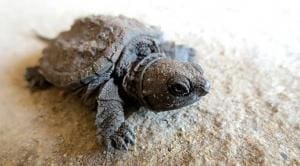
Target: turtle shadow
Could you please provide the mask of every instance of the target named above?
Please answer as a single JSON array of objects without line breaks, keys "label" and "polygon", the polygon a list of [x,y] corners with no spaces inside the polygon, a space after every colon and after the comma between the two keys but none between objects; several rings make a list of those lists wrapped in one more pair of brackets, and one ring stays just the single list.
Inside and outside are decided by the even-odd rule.
[{"label": "turtle shadow", "polygon": [[[89,111],[86,107],[82,105],[78,97],[70,94],[65,94],[60,90],[54,87],[45,90],[37,91],[30,91],[24,78],[24,75],[26,68],[36,65],[41,54],[39,53],[33,53],[16,60],[13,65],[15,69],[7,69],[7,79],[8,83],[13,90],[13,91],[17,91],[18,96],[17,97],[21,102],[23,109],[21,110],[15,110],[19,112],[22,111],[25,116],[27,114],[31,116],[26,123],[28,127],[18,130],[24,139],[29,140],[37,140],[38,144],[30,151],[38,151],[38,160],[45,160],[53,158],[58,161],[69,161],[70,158],[80,159],[92,153],[100,153],[105,150],[104,146],[97,143],[96,134],[96,129],[94,124],[95,116],[95,111]],[[35,131],[33,134],[24,136],[25,135],[21,133]],[[36,150],[42,147],[49,148],[46,150]],[[40,156],[47,156],[44,158]],[[19,119],[14,119],[18,121]]]}]

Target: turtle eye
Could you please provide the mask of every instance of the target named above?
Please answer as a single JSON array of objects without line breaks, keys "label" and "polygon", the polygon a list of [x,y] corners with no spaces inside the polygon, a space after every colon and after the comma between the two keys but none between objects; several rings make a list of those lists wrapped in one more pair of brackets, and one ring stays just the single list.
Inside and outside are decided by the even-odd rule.
[{"label": "turtle eye", "polygon": [[188,79],[184,77],[177,77],[173,79],[172,79],[169,81],[168,90],[172,95],[177,96],[187,96],[190,92],[190,83]]}]

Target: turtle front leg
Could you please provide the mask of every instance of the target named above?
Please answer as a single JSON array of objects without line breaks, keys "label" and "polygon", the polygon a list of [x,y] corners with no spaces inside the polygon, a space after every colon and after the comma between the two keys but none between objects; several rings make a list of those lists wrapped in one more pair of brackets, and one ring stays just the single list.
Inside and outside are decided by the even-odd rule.
[{"label": "turtle front leg", "polygon": [[133,129],[127,121],[125,121],[123,106],[123,102],[119,95],[117,85],[114,84],[113,79],[110,79],[104,86],[101,90],[100,94],[98,98],[98,105],[96,118],[97,134],[100,139],[103,138],[108,151],[111,151],[115,149],[124,150],[128,150],[129,145],[135,145],[135,134]]},{"label": "turtle front leg", "polygon": [[41,75],[39,71],[39,67],[37,66],[33,67],[30,67],[26,69],[25,76],[26,81],[27,79],[28,85],[32,90],[39,90],[46,89],[52,86],[51,85],[46,79],[45,79],[43,75]]},{"label": "turtle front leg", "polygon": [[160,47],[161,51],[165,53],[167,57],[184,62],[194,62],[195,54],[195,50],[193,48],[185,46],[186,45],[178,45],[173,42],[168,41],[160,44]]}]

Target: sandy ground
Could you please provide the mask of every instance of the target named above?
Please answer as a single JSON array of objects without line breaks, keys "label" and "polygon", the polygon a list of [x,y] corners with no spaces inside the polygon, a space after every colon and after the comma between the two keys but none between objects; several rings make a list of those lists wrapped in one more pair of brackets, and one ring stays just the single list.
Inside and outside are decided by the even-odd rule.
[{"label": "sandy ground", "polygon": [[[165,2],[119,1],[100,2],[96,1],[83,2],[77,1],[11,1],[1,0],[0,5],[0,82],[0,165],[99,165],[103,164],[130,165],[277,165],[300,165],[300,20],[297,2],[289,1],[276,2],[270,1],[253,1],[249,3],[238,1],[217,2],[195,1],[188,3],[180,1]],[[134,126],[138,134],[136,146],[126,153],[120,152],[117,157],[109,158],[104,153],[104,147],[96,142],[94,120],[95,112],[87,111],[75,96],[67,95],[54,88],[45,91],[30,93],[22,76],[26,67],[36,64],[44,45],[32,38],[32,29],[52,38],[62,30],[67,29],[76,17],[92,14],[124,14],[161,27],[166,33],[166,37],[194,47],[197,51],[197,60],[203,67],[207,76],[212,83],[212,92],[198,103],[183,109],[158,114],[142,109],[132,115],[129,120]]]}]

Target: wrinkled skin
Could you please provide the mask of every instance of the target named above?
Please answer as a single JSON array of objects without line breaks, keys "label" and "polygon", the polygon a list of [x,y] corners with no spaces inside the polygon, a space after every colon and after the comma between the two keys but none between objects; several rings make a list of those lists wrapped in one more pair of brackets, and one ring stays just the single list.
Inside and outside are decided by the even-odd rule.
[{"label": "wrinkled skin", "polygon": [[148,69],[144,75],[143,84],[143,92],[144,99],[148,107],[153,110],[159,111],[164,110],[168,110],[177,109],[186,106],[195,102],[208,93],[210,86],[207,80],[203,77],[203,73],[202,69],[191,63],[185,63],[176,61],[169,59],[163,59],[154,64]]},{"label": "wrinkled skin", "polygon": [[168,58],[163,54],[152,54],[148,56],[149,60],[144,62],[146,65],[139,67],[137,71],[135,71],[136,69],[131,70],[129,76],[125,77],[123,84],[125,90],[141,102],[145,106],[149,108],[154,111],[163,111],[181,108],[197,101],[203,96],[209,92],[210,86],[209,82],[204,78],[202,68],[198,65],[193,63],[174,60]]},{"label": "wrinkled skin", "polygon": [[[28,68],[25,74],[25,78],[28,82],[29,87],[33,90],[50,88],[52,84],[78,95],[82,98],[82,102],[97,111],[95,123],[97,127],[97,135],[100,141],[104,141],[108,151],[113,151],[117,149],[124,150],[128,150],[128,147],[135,144],[135,134],[134,130],[124,117],[127,109],[132,106],[138,107],[143,106],[157,112],[176,109],[186,106],[195,102],[208,93],[210,88],[209,82],[204,78],[202,68],[198,65],[193,63],[195,54],[194,49],[181,45],[177,45],[173,42],[163,41],[160,37],[156,38],[154,34],[161,34],[157,29],[148,28],[136,20],[127,18],[123,16],[118,17],[104,16],[94,16],[80,19],[72,26],[71,30],[60,34],[57,38],[48,40],[48,47],[43,51],[44,55],[40,60],[40,65]],[[93,52],[90,45],[82,45],[81,39],[87,41],[86,43],[101,43],[103,39],[96,38],[97,42],[93,41],[95,36],[103,35],[106,27],[112,25],[122,36],[118,36],[118,34],[111,34],[112,38],[105,39],[107,43],[114,44],[114,49],[108,47],[106,52],[96,51]],[[128,39],[127,45],[123,49],[118,55],[113,51],[122,46],[122,42],[124,38]],[[84,59],[86,50],[88,50],[89,56],[93,55],[98,58],[96,62],[89,59]],[[92,73],[86,67],[91,61],[96,73]],[[89,34],[91,26],[94,26],[92,30],[93,35]],[[138,29],[138,34],[133,38],[136,29]],[[85,64],[85,68],[77,69],[83,64]],[[92,46],[97,50],[98,44]],[[53,72],[49,68],[54,69],[60,69]],[[117,33],[115,30],[110,33]],[[109,56],[114,54],[114,58]],[[88,37],[83,38],[86,34]],[[66,77],[63,76],[67,73]]]}]

